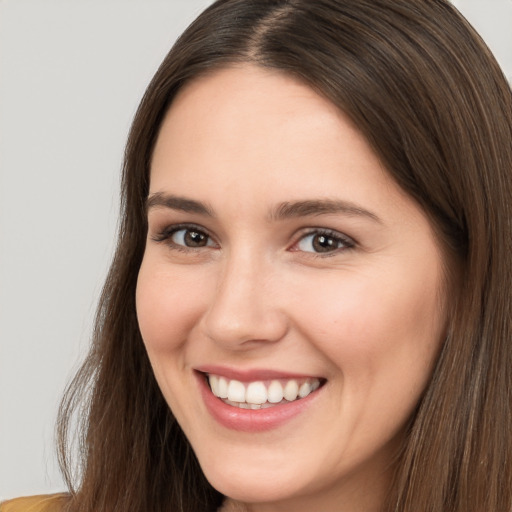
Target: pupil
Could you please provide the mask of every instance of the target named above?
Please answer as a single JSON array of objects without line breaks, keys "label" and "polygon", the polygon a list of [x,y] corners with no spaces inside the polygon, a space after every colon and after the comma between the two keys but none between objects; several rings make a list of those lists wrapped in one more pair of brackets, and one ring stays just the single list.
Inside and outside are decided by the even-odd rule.
[{"label": "pupil", "polygon": [[187,246],[198,247],[206,246],[207,242],[207,236],[202,233],[194,231],[187,231],[185,235],[185,242]]},{"label": "pupil", "polygon": [[337,248],[337,244],[336,240],[331,237],[324,235],[316,235],[313,240],[313,244],[315,251],[320,252],[328,252],[333,250]]}]

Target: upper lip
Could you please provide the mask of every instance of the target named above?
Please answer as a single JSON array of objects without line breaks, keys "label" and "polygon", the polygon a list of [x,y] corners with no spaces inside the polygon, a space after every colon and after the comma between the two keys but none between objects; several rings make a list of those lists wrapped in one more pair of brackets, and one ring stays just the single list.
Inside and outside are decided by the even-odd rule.
[{"label": "upper lip", "polygon": [[266,369],[260,369],[256,368],[252,369],[240,369],[227,366],[213,365],[202,365],[195,368],[196,371],[206,374],[211,374],[224,377],[231,380],[237,380],[241,382],[245,382],[280,379],[297,379],[318,378],[324,380],[320,377],[315,375],[278,370]]}]

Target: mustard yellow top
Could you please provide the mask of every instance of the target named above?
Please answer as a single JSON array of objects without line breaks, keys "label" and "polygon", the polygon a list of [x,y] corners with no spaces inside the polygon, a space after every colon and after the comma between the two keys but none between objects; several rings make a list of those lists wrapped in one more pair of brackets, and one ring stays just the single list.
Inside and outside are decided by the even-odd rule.
[{"label": "mustard yellow top", "polygon": [[13,499],[0,503],[0,512],[61,512],[63,506],[70,495],[61,492],[60,494],[42,495],[27,497]]}]

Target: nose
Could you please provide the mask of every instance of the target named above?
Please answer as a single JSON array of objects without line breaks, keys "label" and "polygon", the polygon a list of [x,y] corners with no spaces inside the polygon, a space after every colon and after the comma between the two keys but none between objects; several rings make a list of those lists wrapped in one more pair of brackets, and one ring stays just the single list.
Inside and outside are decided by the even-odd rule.
[{"label": "nose", "polygon": [[278,275],[271,262],[265,262],[254,256],[243,254],[236,257],[232,257],[224,263],[218,275],[216,288],[202,320],[203,329],[206,336],[216,343],[230,350],[249,349],[267,343],[275,343],[284,337],[288,329],[287,314],[278,304],[281,293]]}]

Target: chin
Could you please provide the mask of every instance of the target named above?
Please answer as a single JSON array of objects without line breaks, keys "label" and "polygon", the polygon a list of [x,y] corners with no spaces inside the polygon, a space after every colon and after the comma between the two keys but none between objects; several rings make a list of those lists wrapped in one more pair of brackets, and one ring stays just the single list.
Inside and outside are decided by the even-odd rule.
[{"label": "chin", "polygon": [[[295,471],[291,473],[284,465],[266,464],[260,467],[255,467],[242,460],[240,464],[231,464],[224,460],[225,463],[210,464],[202,466],[204,474],[212,486],[222,494],[234,500],[246,503],[269,502],[285,501],[294,497],[302,492],[306,483],[300,480],[300,472]],[[295,462],[294,467],[298,469]]]}]

